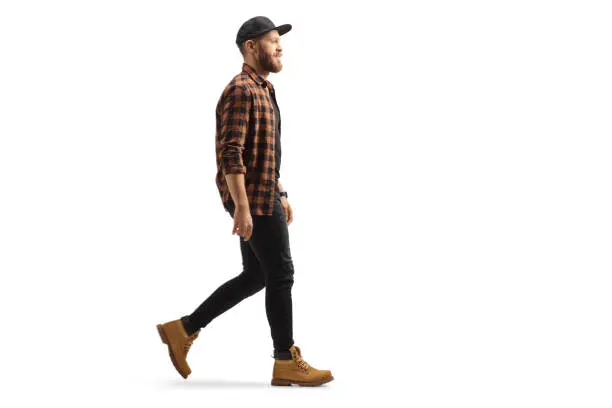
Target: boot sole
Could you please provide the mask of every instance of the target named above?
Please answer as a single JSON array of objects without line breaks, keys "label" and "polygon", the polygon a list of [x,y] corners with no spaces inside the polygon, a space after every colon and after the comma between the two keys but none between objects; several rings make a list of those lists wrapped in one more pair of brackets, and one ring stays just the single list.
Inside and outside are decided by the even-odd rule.
[{"label": "boot sole", "polygon": [[189,373],[183,373],[178,364],[173,352],[166,335],[161,324],[157,324],[157,329],[161,339],[164,344],[168,345],[168,351],[173,365],[179,374],[185,379],[188,377]]},{"label": "boot sole", "polygon": [[332,375],[331,377],[323,379],[318,381],[312,382],[306,382],[290,380],[280,379],[272,379],[271,384],[271,385],[278,386],[291,386],[291,384],[295,384],[301,386],[318,386],[324,384],[333,380],[334,378]]}]

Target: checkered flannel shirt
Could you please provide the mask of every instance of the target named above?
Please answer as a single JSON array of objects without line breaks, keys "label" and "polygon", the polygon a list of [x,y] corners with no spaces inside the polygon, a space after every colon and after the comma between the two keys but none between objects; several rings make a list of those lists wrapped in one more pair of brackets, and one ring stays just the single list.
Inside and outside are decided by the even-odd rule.
[{"label": "checkered flannel shirt", "polygon": [[233,201],[225,177],[228,173],[245,173],[245,186],[251,215],[272,215],[274,207],[274,190],[280,192],[275,175],[275,131],[276,127],[273,102],[270,93],[274,88],[271,83],[261,76],[248,63],[243,63],[242,71],[233,78],[225,88],[218,102],[216,110],[216,157],[217,167],[216,182],[222,203],[227,212]]}]

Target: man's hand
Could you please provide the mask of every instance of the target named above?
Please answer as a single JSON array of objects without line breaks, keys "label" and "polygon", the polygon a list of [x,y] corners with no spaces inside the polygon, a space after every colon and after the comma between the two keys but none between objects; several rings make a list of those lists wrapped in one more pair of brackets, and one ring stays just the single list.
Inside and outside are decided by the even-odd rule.
[{"label": "man's hand", "polygon": [[252,217],[248,206],[239,206],[235,208],[234,217],[234,223],[232,233],[232,235],[238,234],[248,241],[252,235],[253,225]]},{"label": "man's hand", "polygon": [[281,197],[281,203],[286,216],[287,224],[290,225],[293,220],[293,213],[292,208],[288,201],[287,197]]}]

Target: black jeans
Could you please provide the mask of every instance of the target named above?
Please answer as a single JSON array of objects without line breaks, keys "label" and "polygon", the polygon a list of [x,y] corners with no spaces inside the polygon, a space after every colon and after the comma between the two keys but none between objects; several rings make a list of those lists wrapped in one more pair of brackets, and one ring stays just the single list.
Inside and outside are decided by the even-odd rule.
[{"label": "black jeans", "polygon": [[[224,283],[203,302],[191,315],[183,316],[182,320],[189,334],[209,324],[212,320],[243,300],[266,287],[265,298],[266,312],[271,331],[275,356],[287,357],[289,347],[294,344],[293,333],[291,290],[294,282],[294,269],[290,251],[288,228],[279,195],[275,192],[273,216],[252,215],[253,223],[252,235],[247,242],[240,236],[240,245],[243,267],[243,272]],[[233,218],[235,210],[233,204],[230,209],[230,214]]]}]

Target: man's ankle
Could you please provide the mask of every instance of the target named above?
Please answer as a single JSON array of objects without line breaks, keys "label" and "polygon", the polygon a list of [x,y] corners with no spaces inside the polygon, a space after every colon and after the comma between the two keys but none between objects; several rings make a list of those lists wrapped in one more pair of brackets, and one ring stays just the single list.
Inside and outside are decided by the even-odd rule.
[{"label": "man's ankle", "polygon": [[291,352],[288,350],[283,350],[279,351],[275,350],[274,353],[274,358],[278,360],[290,360],[292,359]]},{"label": "man's ankle", "polygon": [[180,319],[186,332],[188,336],[190,336],[197,331],[197,328],[194,328],[191,324],[189,317],[189,315],[185,315]]}]

